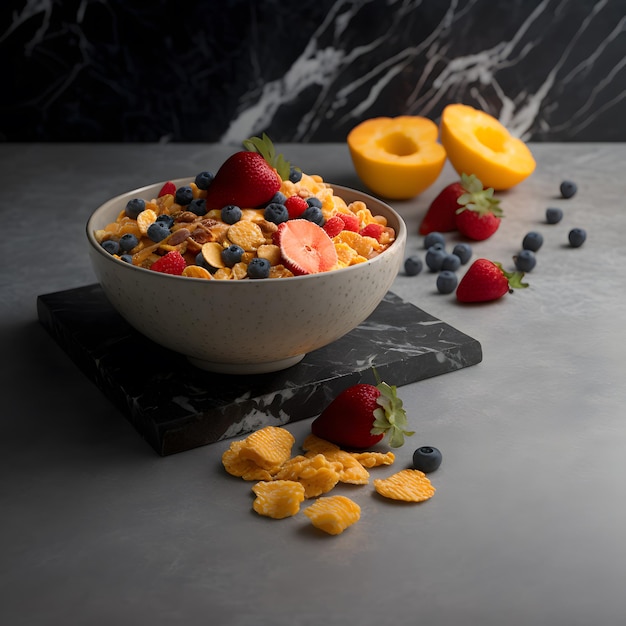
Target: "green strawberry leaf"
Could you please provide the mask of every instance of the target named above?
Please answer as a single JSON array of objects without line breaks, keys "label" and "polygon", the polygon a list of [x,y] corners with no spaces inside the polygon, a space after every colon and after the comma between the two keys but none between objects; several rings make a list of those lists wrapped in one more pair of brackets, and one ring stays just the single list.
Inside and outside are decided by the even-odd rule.
[{"label": "green strawberry leaf", "polygon": [[[381,392],[376,402],[381,406],[374,411],[375,418],[371,432],[372,435],[382,434],[387,435],[389,445],[394,448],[401,447],[404,443],[405,436],[411,436],[415,432],[406,430],[408,424],[406,412],[403,406],[403,402],[397,395],[397,388],[380,381],[376,387]],[[377,373],[376,377],[378,381]]]},{"label": "green strawberry leaf", "polygon": [[460,207],[456,212],[458,214],[466,210],[477,212],[480,216],[491,213],[498,217],[505,217],[500,205],[500,200],[494,197],[494,189],[490,187],[484,190],[482,182],[473,174],[469,176],[463,172],[461,175],[461,185],[466,192],[456,200]]},{"label": "green strawberry leaf", "polygon": [[290,171],[290,163],[286,160],[282,154],[277,154],[273,143],[266,133],[262,133],[262,137],[252,137],[243,141],[243,145],[246,150],[259,153],[278,173],[282,180],[288,180]]},{"label": "green strawberry leaf", "polygon": [[509,283],[511,289],[525,288],[530,287],[528,283],[521,281],[524,277],[524,272],[519,271],[509,272],[504,270],[502,264],[498,262],[493,262],[500,270],[507,279]]}]

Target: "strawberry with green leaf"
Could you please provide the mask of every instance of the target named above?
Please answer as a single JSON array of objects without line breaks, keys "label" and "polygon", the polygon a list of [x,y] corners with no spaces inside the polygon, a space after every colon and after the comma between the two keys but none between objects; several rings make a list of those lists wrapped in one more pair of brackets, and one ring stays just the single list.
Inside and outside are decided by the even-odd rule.
[{"label": "strawberry with green leaf", "polygon": [[343,447],[358,449],[367,449],[380,442],[386,435],[390,446],[396,448],[403,445],[405,436],[412,436],[414,432],[406,430],[407,418],[402,401],[397,395],[397,388],[379,380],[377,385],[360,383],[352,386],[341,392],[312,423],[312,431],[314,435]]},{"label": "strawberry with green leaf", "polygon": [[469,268],[461,280],[456,291],[456,297],[459,302],[469,303],[476,302],[484,302],[496,300],[515,289],[528,287],[527,283],[523,282],[524,273],[519,271],[513,272],[508,272],[503,269],[501,264],[484,258],[478,258]]},{"label": "strawberry with green leaf", "polygon": [[456,227],[462,235],[477,241],[481,241],[490,237],[498,230],[503,214],[499,199],[494,198],[494,188],[484,189],[481,181],[472,175],[466,178],[466,192],[457,199],[459,206],[456,211]]},{"label": "strawberry with green leaf", "polygon": [[282,154],[277,154],[273,144],[267,135],[263,134],[261,138],[253,137],[243,142],[246,150],[237,152],[230,156],[221,166],[207,189],[206,205],[208,210],[215,209],[219,210],[228,205],[234,205],[244,208],[253,208],[261,206],[269,202],[281,186],[281,182],[289,176],[289,164],[284,158]]}]

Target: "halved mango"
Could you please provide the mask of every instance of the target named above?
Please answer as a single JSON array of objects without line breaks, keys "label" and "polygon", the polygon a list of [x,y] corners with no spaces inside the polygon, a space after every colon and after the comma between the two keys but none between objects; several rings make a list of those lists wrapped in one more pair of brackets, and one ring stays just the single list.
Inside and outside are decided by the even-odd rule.
[{"label": "halved mango", "polygon": [[512,136],[507,128],[492,116],[484,112],[463,104],[452,104],[445,107],[441,119],[441,140],[450,162],[459,175],[463,173],[470,175],[474,174],[483,184],[485,188],[492,187],[497,190],[506,190],[518,184],[531,175],[537,165],[532,154],[523,141]]},{"label": "halved mango", "polygon": [[438,143],[438,129],[436,124],[427,118],[416,116],[399,116],[394,118],[384,117],[374,118],[364,121],[350,131],[347,141],[354,166],[358,176],[371,191],[386,198],[399,200],[410,199],[425,190],[436,181],[445,163],[446,153],[442,145]]}]

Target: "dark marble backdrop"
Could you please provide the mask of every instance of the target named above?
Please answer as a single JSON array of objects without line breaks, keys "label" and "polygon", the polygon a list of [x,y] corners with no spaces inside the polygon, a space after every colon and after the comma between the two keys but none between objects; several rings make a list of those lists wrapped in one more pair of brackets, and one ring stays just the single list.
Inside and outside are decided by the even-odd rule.
[{"label": "dark marble backdrop", "polygon": [[0,10],[0,57],[3,78],[0,105],[0,141],[168,141],[239,142],[245,137],[265,131],[277,142],[344,141],[349,130],[363,119],[380,115],[419,114],[437,121],[445,104],[462,101],[494,114],[518,136],[534,141],[626,141],[626,0],[187,0],[141,2],[129,0],[3,0]]}]

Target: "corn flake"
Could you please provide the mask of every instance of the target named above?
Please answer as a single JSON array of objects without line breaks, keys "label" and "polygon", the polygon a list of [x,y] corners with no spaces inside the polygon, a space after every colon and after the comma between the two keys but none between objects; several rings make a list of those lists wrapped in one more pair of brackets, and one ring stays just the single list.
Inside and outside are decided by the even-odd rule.
[{"label": "corn flake", "polygon": [[253,503],[253,508],[258,514],[275,519],[283,519],[295,515],[300,509],[300,504],[305,500],[305,490],[303,485],[296,481],[282,480],[276,480],[271,482],[259,482],[253,486],[252,491],[255,493],[256,497]]},{"label": "corn flake", "polygon": [[310,458],[300,455],[294,457],[287,461],[278,471],[275,475],[275,479],[290,480],[299,482],[304,486],[306,498],[316,497],[333,489],[339,481],[339,471],[342,466],[338,463],[331,463],[322,454],[318,454]]},{"label": "corn flake", "polygon": [[378,479],[374,480],[374,489],[381,495],[391,499],[412,502],[421,502],[429,499],[434,495],[435,489],[424,473],[418,470],[412,469],[406,469],[398,472],[385,479]]},{"label": "corn flake", "polygon": [[344,496],[337,495],[335,496],[321,497],[304,510],[304,514],[310,519],[313,526],[331,535],[337,535],[360,519],[361,510],[358,504],[352,500]]}]

